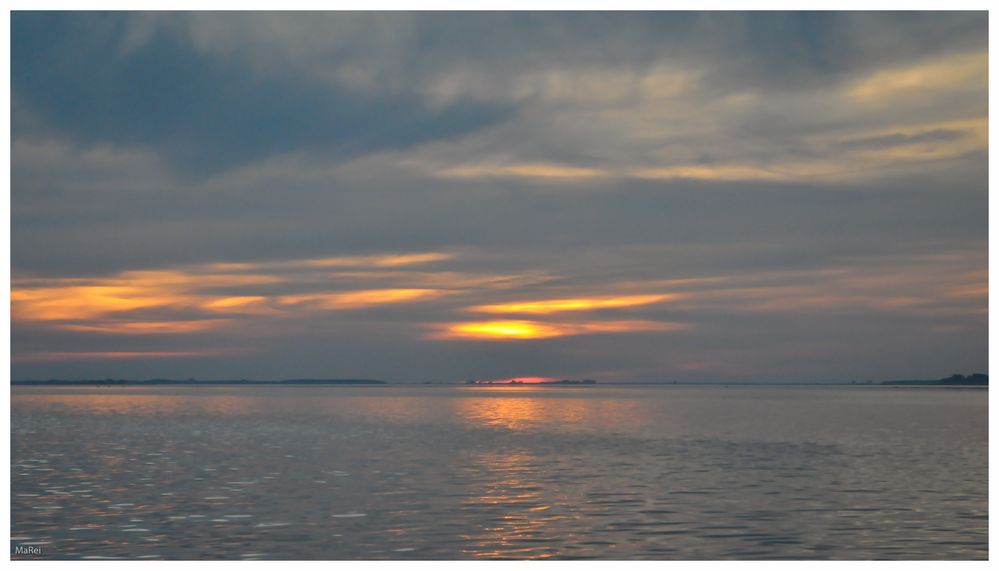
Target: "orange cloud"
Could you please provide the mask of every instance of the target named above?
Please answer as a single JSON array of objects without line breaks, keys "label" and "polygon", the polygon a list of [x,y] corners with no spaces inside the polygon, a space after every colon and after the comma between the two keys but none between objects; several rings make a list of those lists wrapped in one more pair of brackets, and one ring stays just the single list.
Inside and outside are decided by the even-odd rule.
[{"label": "orange cloud", "polygon": [[279,269],[284,270],[299,268],[345,267],[372,268],[397,267],[424,264],[452,259],[454,254],[439,252],[417,252],[413,253],[394,253],[359,256],[341,256],[248,262],[217,262],[185,266],[186,273],[205,275],[201,272],[258,272],[250,275],[266,278],[277,279],[265,272]]},{"label": "orange cloud", "polygon": [[644,168],[633,171],[631,175],[637,178],[659,180],[681,179],[727,181],[758,180],[778,180],[789,178],[787,174],[771,169],[745,164],[732,164],[702,165],[691,164],[660,167]]},{"label": "orange cloud", "polygon": [[597,169],[547,163],[531,163],[527,164],[495,164],[461,165],[445,168],[438,171],[438,176],[449,178],[511,177],[520,177],[544,179],[577,179],[596,178],[608,176],[607,172]]},{"label": "orange cloud", "polygon": [[48,282],[29,280],[14,282],[11,292],[11,310],[15,319],[34,320],[73,320],[92,319],[125,312],[156,308],[177,308],[202,306],[211,309],[225,305],[225,298],[217,300],[210,295],[198,291],[205,288],[220,288],[277,283],[283,281],[280,277],[265,275],[226,275],[186,273],[174,270],[151,270],[147,271],[128,271],[106,278],[57,280]]},{"label": "orange cloud", "polygon": [[112,280],[109,285],[73,286],[60,286],[25,289],[14,288],[11,292],[11,309],[14,319],[51,320],[89,319],[114,313],[131,311],[148,308],[181,305],[190,299],[179,294],[171,288],[146,285],[116,285]]},{"label": "orange cloud", "polygon": [[[210,313],[264,315],[280,313],[280,304],[296,304],[308,302],[322,309],[342,309],[431,298],[442,294],[442,290],[418,288],[393,288],[275,297],[256,294],[247,295],[224,292],[229,288],[244,289],[291,281],[296,278],[295,269],[304,270],[311,267],[350,266],[377,268],[394,268],[449,259],[453,255],[436,252],[419,252],[355,257],[323,258],[263,263],[209,263],[168,270],[132,270],[101,278],[25,279],[13,280],[11,292],[11,309],[14,320],[45,321],[72,321],[91,320],[146,310],[198,310]],[[94,332],[108,325],[92,324]],[[70,324],[81,332],[86,325]],[[139,332],[146,326],[136,325],[134,331]],[[280,267],[285,274],[274,274]],[[406,279],[402,274],[397,281]]]},{"label": "orange cloud", "polygon": [[410,288],[425,289],[457,290],[468,289],[511,289],[517,287],[542,283],[551,280],[551,276],[544,274],[528,274],[510,275],[482,274],[448,271],[379,270],[363,270],[361,271],[336,271],[328,274],[330,278],[340,281],[352,279],[393,283],[406,283]]},{"label": "orange cloud", "polygon": [[376,267],[393,267],[422,264],[451,259],[454,255],[437,252],[427,252],[425,253],[395,254],[368,256],[355,256],[308,259],[288,262],[292,265],[299,264],[306,266],[321,267],[357,266]]},{"label": "orange cloud", "polygon": [[237,287],[280,283],[285,281],[282,277],[265,274],[200,273],[205,268],[201,266],[195,266],[186,271],[174,270],[149,270],[127,271],[119,274],[112,280],[136,287],[175,287],[188,289],[197,288],[214,288]]},{"label": "orange cloud", "polygon": [[568,311],[582,311],[598,309],[627,307],[650,304],[675,299],[678,295],[658,294],[656,295],[640,295],[609,297],[557,299],[483,305],[471,307],[468,311],[487,313],[516,313],[545,314]]}]

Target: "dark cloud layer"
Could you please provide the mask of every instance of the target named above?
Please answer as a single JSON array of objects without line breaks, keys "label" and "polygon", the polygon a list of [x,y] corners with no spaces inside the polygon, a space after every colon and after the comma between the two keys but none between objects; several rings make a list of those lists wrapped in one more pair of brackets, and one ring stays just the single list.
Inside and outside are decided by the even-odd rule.
[{"label": "dark cloud layer", "polygon": [[149,147],[169,158],[184,174],[211,174],[270,155],[297,151],[304,148],[319,149],[338,159],[383,149],[403,148],[416,143],[457,136],[499,120],[510,112],[510,108],[463,103],[440,109],[428,109],[422,102],[399,95],[356,93],[308,78],[281,73],[260,77],[237,66],[228,66],[204,57],[181,38],[162,35],[124,54],[120,47],[127,30],[126,18],[56,14],[15,14],[13,49],[17,56],[12,67],[13,90],[47,121],[76,139]]},{"label": "dark cloud layer", "polygon": [[[192,14],[19,12],[12,15],[12,172],[13,376],[231,377],[360,376],[409,381],[476,377],[583,376],[614,380],[818,380],[943,376],[987,367],[987,16],[983,13],[724,13]],[[535,302],[542,309],[481,314],[476,306]]]}]

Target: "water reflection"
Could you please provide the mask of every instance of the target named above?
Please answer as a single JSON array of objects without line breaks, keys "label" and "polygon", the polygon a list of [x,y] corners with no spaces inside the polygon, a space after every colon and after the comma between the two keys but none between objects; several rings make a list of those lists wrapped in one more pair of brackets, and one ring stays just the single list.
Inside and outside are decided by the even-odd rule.
[{"label": "water reflection", "polygon": [[531,398],[530,394],[516,394],[509,396],[492,395],[483,397],[455,400],[455,409],[458,415],[474,425],[519,430],[534,428],[543,423],[555,421],[553,416],[557,414],[565,419],[570,418],[577,421],[581,413],[579,403],[566,403],[560,402],[557,410],[553,410],[550,402],[546,399]]},{"label": "water reflection", "polygon": [[29,387],[11,392],[12,405],[23,411],[57,410],[82,414],[171,415],[210,414],[224,416],[308,416],[341,417],[381,423],[448,423],[457,421],[470,427],[519,431],[540,430],[596,430],[627,431],[648,423],[651,414],[662,418],[662,407],[650,409],[648,404],[628,396],[597,394],[585,389],[522,386],[471,388],[396,389],[392,391],[363,388],[193,387],[103,388],[87,387],[63,389]]},{"label": "water reflection", "polygon": [[601,429],[620,430],[639,425],[643,422],[643,411],[638,401],[632,399],[594,398],[589,394],[571,393],[572,389],[535,387],[523,385],[515,387],[491,387],[487,389],[470,389],[465,398],[455,399],[455,412],[470,425],[521,431],[536,429],[556,430],[571,429]]},{"label": "water reflection", "polygon": [[476,531],[463,534],[464,553],[477,558],[490,559],[503,558],[532,559],[550,557],[556,552],[553,547],[556,542],[551,532],[553,522],[552,503],[546,499],[543,488],[539,482],[540,460],[530,453],[519,451],[508,453],[482,453],[476,457],[474,470],[486,475],[485,479],[477,486],[478,494],[462,503],[462,510],[475,512],[475,519],[485,522]]},{"label": "water reflection", "polygon": [[484,559],[597,558],[625,559],[812,558],[984,558],[988,556],[987,395],[955,391],[877,391],[756,388],[735,391],[715,389],[496,387],[482,388],[200,388],[12,390],[11,394],[11,535],[18,544],[44,546],[48,558]]},{"label": "water reflection", "polygon": [[176,395],[151,393],[123,392],[112,389],[94,389],[87,392],[64,394],[56,394],[47,392],[22,394],[12,393],[11,404],[22,410],[45,409],[62,409],[70,412],[96,414],[170,415],[177,414],[206,413],[226,415],[244,415],[262,411],[266,404],[254,396],[244,396],[220,394]]}]

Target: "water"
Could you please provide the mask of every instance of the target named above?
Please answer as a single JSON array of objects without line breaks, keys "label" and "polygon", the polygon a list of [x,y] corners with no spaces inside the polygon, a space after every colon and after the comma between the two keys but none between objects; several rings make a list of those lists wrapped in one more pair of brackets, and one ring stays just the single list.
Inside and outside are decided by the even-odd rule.
[{"label": "water", "polygon": [[[492,387],[378,386],[374,387],[273,387],[13,388],[11,396],[11,554],[16,559],[487,559],[491,558],[728,559],[987,559],[987,389],[848,387]],[[39,548],[41,555],[15,555],[15,546]]]}]

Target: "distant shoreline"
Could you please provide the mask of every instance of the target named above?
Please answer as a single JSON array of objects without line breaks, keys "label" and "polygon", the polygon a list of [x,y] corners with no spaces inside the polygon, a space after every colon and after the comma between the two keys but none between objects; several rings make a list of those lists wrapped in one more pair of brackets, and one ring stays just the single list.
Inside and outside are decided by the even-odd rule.
[{"label": "distant shoreline", "polygon": [[11,385],[26,386],[177,386],[238,385],[236,386],[251,385],[286,386],[293,385],[313,386],[318,385],[387,385],[387,381],[367,379],[295,379],[271,381],[245,380],[176,380],[162,379],[140,380],[121,380],[107,379],[105,380],[30,380],[12,381]]},{"label": "distant shoreline", "polygon": [[478,388],[539,386],[548,387],[650,387],[663,386],[702,387],[721,386],[793,386],[806,387],[835,386],[870,387],[973,387],[988,388],[988,379],[987,375],[955,375],[944,379],[929,380],[847,381],[811,382],[713,381],[691,382],[670,381],[650,382],[614,382],[598,383],[594,381],[560,381],[533,383],[510,383],[426,381],[422,382],[393,382],[371,379],[296,379],[274,380],[202,380],[148,379],[144,380],[102,379],[67,380],[60,379],[42,380],[11,380],[11,386],[80,386],[87,387],[108,386],[123,387],[146,386],[356,386],[360,385],[393,386],[445,386]]}]

